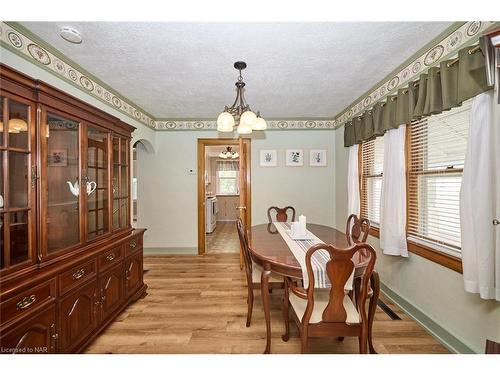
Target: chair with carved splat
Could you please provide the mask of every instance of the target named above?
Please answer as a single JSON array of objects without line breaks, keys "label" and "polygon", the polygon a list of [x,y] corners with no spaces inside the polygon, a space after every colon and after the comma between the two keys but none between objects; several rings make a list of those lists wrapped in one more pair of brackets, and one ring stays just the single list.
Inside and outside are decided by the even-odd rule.
[{"label": "chair with carved splat", "polygon": [[[260,284],[261,278],[262,268],[252,260],[252,256],[248,244],[248,237],[244,228],[244,226],[240,218],[237,219],[237,228],[241,249],[243,254],[247,284],[248,293],[247,296],[247,303],[248,305],[246,327],[250,326],[253,308],[253,294],[254,284]],[[272,288],[277,287],[282,288],[284,284],[283,278],[273,274],[271,274],[269,278],[269,287]]]},{"label": "chair with carved splat", "polygon": [[[287,342],[289,338],[289,310],[292,310],[292,315],[301,336],[301,350],[303,354],[308,351],[308,341],[310,337],[337,336],[357,336],[359,341],[359,351],[363,354],[368,352],[368,327],[369,321],[365,307],[370,289],[369,283],[375,265],[376,255],[375,250],[368,243],[359,243],[347,249],[336,248],[335,246],[320,243],[313,246],[306,252],[305,260],[309,284],[306,289],[300,288],[293,284],[289,279],[285,279],[285,290],[284,307],[285,333],[282,338]],[[318,250],[325,250],[329,255],[329,259],[326,264],[326,274],[331,284],[331,288],[315,289],[315,276],[312,269],[311,260],[312,255]],[[353,302],[345,292],[345,285],[354,270],[353,256],[366,256],[362,253],[370,255],[362,271],[360,288],[360,292]]]},{"label": "chair with carved splat", "polygon": [[295,221],[295,214],[296,212],[293,206],[288,206],[284,208],[280,208],[275,206],[272,206],[268,208],[267,212],[268,218],[268,222],[271,223],[273,222],[272,216],[273,210],[275,213],[275,220],[273,221],[280,222],[285,222],[289,221],[288,219],[289,217],[288,212],[289,210],[291,214],[291,218],[290,221]]},{"label": "chair with carved splat", "polygon": [[[370,229],[371,225],[369,220],[365,218],[361,219],[356,214],[352,214],[347,218],[346,231],[346,237],[349,247],[356,243],[366,242]],[[353,290],[349,292],[349,296],[353,299],[355,298],[355,295],[359,294],[360,285],[359,278],[356,277]],[[376,303],[375,302],[378,298],[378,294],[374,297],[373,291],[369,291],[370,304]],[[376,353],[372,343],[372,337],[369,337],[369,344],[371,353]],[[375,270],[373,273],[373,278],[378,278],[378,274]],[[342,341],[344,337],[339,337],[339,340]],[[375,307],[371,311],[375,312]]]},{"label": "chair with carved splat", "polygon": [[366,242],[370,229],[371,224],[369,220],[365,218],[361,219],[355,214],[351,214],[348,218],[346,228],[346,236],[349,246],[353,245],[353,243]]}]

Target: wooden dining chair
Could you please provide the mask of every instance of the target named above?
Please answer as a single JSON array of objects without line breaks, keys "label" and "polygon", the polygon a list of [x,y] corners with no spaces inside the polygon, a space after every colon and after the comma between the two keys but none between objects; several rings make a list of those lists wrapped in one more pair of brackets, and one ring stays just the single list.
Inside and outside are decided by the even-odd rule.
[{"label": "wooden dining chair", "polygon": [[[361,354],[367,353],[369,322],[365,307],[370,289],[369,281],[374,269],[376,254],[374,249],[369,244],[360,243],[346,249],[337,248],[332,245],[316,244],[307,251],[305,260],[309,284],[306,289],[300,288],[295,285],[286,277],[285,282],[285,295],[283,308],[285,324],[285,333],[282,337],[284,341],[289,341],[289,311],[291,306],[293,318],[297,325],[301,338],[301,352],[305,354],[308,350],[308,341],[310,337],[335,336],[333,337],[357,336],[359,341],[359,350]],[[361,276],[361,286],[359,294],[353,302],[345,291],[345,285],[354,270],[354,264],[352,260],[354,256],[362,256],[362,251],[370,254]],[[311,263],[312,255],[319,250],[323,250],[329,253],[329,259],[326,264],[326,273],[331,284],[331,288],[315,289],[315,278]]]},{"label": "wooden dining chair", "polygon": [[500,354],[500,343],[493,341],[487,339],[486,342],[485,350],[485,354]]},{"label": "wooden dining chair", "polygon": [[371,224],[369,220],[365,218],[358,218],[358,215],[352,214],[347,218],[346,231],[346,236],[349,247],[355,243],[362,242],[366,242],[370,229]]},{"label": "wooden dining chair", "polygon": [[275,217],[277,222],[287,222],[288,220],[288,213],[286,212],[290,211],[291,213],[291,220],[289,221],[295,221],[295,216],[296,212],[294,207],[290,206],[288,206],[284,208],[280,208],[275,206],[272,206],[268,208],[267,212],[268,218],[268,222],[270,223],[274,222],[271,215],[274,210],[275,214]]},{"label": "wooden dining chair", "polygon": [[[248,291],[247,298],[247,303],[248,307],[247,314],[246,327],[250,326],[253,308],[253,301],[254,297],[253,292],[254,286],[261,283],[261,278],[262,268],[254,262],[249,248],[247,235],[242,222],[240,218],[237,219],[237,228],[240,244],[244,259],[244,263],[247,282],[247,287]],[[271,274],[269,278],[269,287],[274,288],[278,287],[283,289],[284,282],[283,278],[275,275]]]}]

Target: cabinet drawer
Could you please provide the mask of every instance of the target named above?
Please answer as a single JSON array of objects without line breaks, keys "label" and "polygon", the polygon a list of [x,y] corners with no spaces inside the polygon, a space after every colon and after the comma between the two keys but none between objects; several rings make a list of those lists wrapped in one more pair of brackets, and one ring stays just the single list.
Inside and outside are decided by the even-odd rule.
[{"label": "cabinet drawer", "polygon": [[125,255],[129,255],[136,251],[137,250],[142,248],[142,236],[136,236],[129,240],[124,243]]},{"label": "cabinet drawer", "polygon": [[83,284],[87,280],[95,276],[97,272],[97,262],[95,258],[75,266],[59,275],[59,283],[60,293],[63,294],[77,286]]},{"label": "cabinet drawer", "polygon": [[121,247],[117,247],[106,251],[99,255],[98,260],[99,258],[99,270],[101,271],[106,269],[118,263],[122,260],[123,256],[122,255],[122,249]]},{"label": "cabinet drawer", "polygon": [[29,314],[41,306],[55,300],[56,294],[56,279],[54,278],[40,284],[31,287],[0,303],[0,307],[1,325],[3,326],[7,323],[15,319]]}]

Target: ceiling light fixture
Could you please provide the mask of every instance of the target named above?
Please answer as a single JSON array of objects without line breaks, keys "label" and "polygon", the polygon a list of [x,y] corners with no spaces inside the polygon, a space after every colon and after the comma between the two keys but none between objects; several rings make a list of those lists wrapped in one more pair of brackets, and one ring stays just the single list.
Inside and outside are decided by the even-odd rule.
[{"label": "ceiling light fixture", "polygon": [[73,28],[69,27],[61,27],[60,32],[60,36],[65,40],[71,43],[78,44],[82,43],[82,38],[81,33],[77,30]]},{"label": "ceiling light fixture", "polygon": [[239,156],[238,152],[232,151],[232,147],[228,146],[225,151],[223,151],[219,154],[219,158],[224,159],[237,159]]},{"label": "ceiling light fixture", "polygon": [[245,86],[241,72],[241,71],[247,67],[246,63],[242,61],[238,61],[234,63],[234,68],[239,71],[238,81],[235,83],[236,89],[236,98],[231,107],[226,106],[223,112],[217,117],[217,130],[221,132],[233,132],[235,125],[239,134],[250,134],[254,130],[264,130],[268,127],[266,121],[260,116],[260,112],[255,113],[250,110],[250,107],[247,103],[244,96]]},{"label": "ceiling light fixture", "polygon": [[[8,122],[8,133],[15,133],[15,134],[29,130],[28,129],[28,125],[27,123],[24,119],[23,120],[19,114],[13,114],[13,118],[11,118]],[[3,122],[0,121],[0,132],[4,132],[4,126]]]}]

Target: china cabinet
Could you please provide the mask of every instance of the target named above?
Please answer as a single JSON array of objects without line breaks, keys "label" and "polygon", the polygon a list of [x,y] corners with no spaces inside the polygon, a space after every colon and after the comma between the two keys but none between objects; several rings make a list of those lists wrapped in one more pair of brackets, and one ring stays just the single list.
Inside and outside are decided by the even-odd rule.
[{"label": "china cabinet", "polygon": [[34,80],[4,65],[0,65],[0,349],[1,353],[37,353],[80,352],[129,304],[146,294],[142,271],[142,239],[144,230],[132,228],[130,222],[130,139],[134,128],[116,118],[54,88],[40,81]]}]

